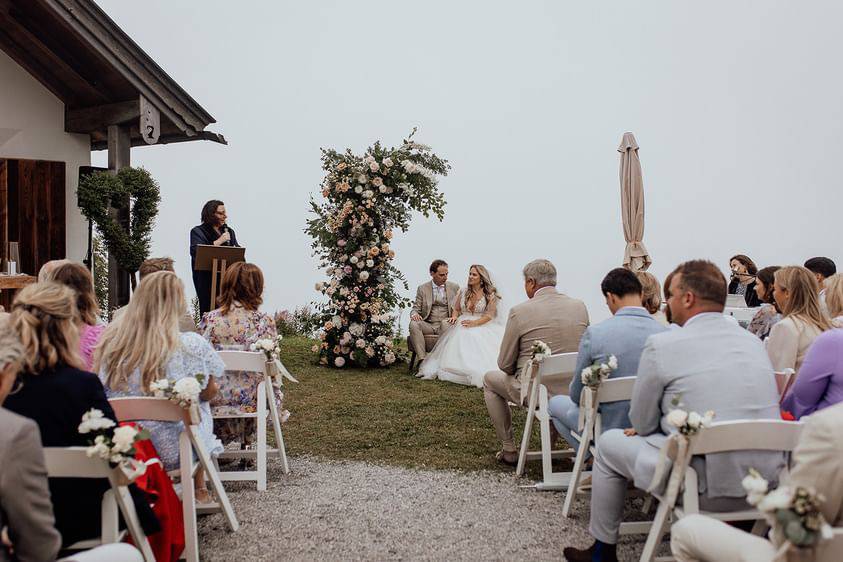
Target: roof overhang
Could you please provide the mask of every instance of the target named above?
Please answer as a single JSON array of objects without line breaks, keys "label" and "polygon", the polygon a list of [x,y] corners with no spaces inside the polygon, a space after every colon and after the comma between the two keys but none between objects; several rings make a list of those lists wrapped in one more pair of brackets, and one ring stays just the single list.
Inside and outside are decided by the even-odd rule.
[{"label": "roof overhang", "polygon": [[161,126],[159,144],[207,139],[227,145],[222,135],[204,129],[215,120],[91,0],[0,0],[0,48],[64,102],[66,110],[65,128],[67,132],[90,134],[93,151],[106,148],[107,128],[111,125],[125,125],[129,128],[133,146],[146,145],[139,132],[140,98],[144,98],[160,112]]}]

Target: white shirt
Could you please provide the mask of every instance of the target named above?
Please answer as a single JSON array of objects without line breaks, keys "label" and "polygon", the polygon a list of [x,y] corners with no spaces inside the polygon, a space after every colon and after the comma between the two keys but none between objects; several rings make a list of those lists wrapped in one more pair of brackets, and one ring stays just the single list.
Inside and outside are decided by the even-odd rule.
[{"label": "white shirt", "polygon": [[435,283],[436,282],[431,281],[433,293],[433,302],[440,304],[447,304],[446,288],[444,284],[440,286]]}]

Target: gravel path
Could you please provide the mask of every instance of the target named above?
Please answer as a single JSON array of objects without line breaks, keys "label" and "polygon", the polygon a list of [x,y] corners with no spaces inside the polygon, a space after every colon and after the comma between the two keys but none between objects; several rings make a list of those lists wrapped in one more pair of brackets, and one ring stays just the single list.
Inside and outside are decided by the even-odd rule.
[{"label": "gravel path", "polygon": [[[271,463],[268,491],[260,493],[245,483],[226,483],[242,528],[236,533],[228,533],[219,514],[200,519],[200,551],[204,560],[512,560],[517,557],[527,560],[561,560],[562,547],[573,544],[583,548],[592,542],[587,532],[588,501],[580,500],[571,519],[561,518],[562,494],[519,488],[524,482],[504,473],[418,470],[353,462],[328,461],[305,457],[291,459],[291,475],[282,475],[276,461]],[[622,560],[636,560],[643,545],[644,536],[623,538],[619,553]]]}]

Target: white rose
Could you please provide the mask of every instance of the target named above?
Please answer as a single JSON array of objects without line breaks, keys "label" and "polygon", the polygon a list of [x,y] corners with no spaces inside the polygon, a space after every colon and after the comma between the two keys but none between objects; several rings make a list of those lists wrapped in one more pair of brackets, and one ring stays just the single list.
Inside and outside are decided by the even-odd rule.
[{"label": "white rose", "polygon": [[610,370],[607,364],[605,363],[601,363],[599,367],[600,371],[603,373],[604,373]]},{"label": "white rose", "polygon": [[393,160],[392,162],[391,158],[387,157],[388,158],[383,159],[382,164],[386,167],[391,167],[393,164]]},{"label": "white rose", "polygon": [[618,364],[616,356],[612,355],[609,359],[608,364],[610,368],[614,370],[618,368]]},{"label": "white rose", "polygon": [[361,339],[358,339],[356,342],[356,347],[361,349],[366,347],[366,343],[365,340]]},{"label": "white rose", "polygon": [[382,178],[378,177],[374,177],[372,181],[373,186],[378,187],[379,187],[383,186],[383,182]]},{"label": "white rose", "polygon": [[589,368],[584,368],[581,372],[581,380],[583,384],[587,384],[588,380],[590,379],[591,373],[591,369]]},{"label": "white rose", "polygon": [[778,509],[783,509],[787,508],[791,505],[793,496],[793,491],[786,486],[780,486],[780,487],[770,492],[758,503],[757,508],[763,512],[772,512]]},{"label": "white rose", "polygon": [[690,427],[696,428],[700,427],[702,421],[702,417],[697,412],[693,411],[688,414],[687,422]]},{"label": "white rose", "polygon": [[357,264],[356,263],[358,269],[361,269],[365,267],[365,261],[360,260]]},{"label": "white rose", "polygon": [[112,442],[113,443],[112,450],[113,453],[126,453],[131,450],[136,436],[138,432],[133,426],[122,426],[115,429],[113,433]]},{"label": "white rose", "polygon": [[363,197],[369,199],[367,198],[371,198],[374,194],[374,192],[370,190],[366,190],[363,194]]},{"label": "white rose", "polygon": [[357,186],[356,186],[354,190],[356,194],[361,194],[363,191],[363,187],[359,185]]},{"label": "white rose", "polygon": [[108,418],[105,418],[103,412],[97,409],[91,409],[83,415],[82,420],[77,429],[80,434],[86,434],[91,432],[110,428],[116,425],[114,421]]},{"label": "white rose", "polygon": [[765,494],[768,490],[768,483],[764,478],[750,474],[745,477],[742,481],[742,487],[747,491],[748,495],[760,495]]},{"label": "white rose", "polygon": [[384,185],[381,185],[379,188],[380,193],[389,193],[391,190]]},{"label": "white rose", "polygon": [[391,351],[384,356],[384,360],[386,364],[391,364],[395,362],[396,358],[396,357]]},{"label": "white rose", "polygon": [[678,409],[674,409],[668,414],[667,419],[668,423],[678,428],[684,425],[688,418],[688,414],[684,410]]},{"label": "white rose", "polygon": [[715,412],[712,410],[707,410],[703,416],[702,421],[703,426],[708,427],[712,423],[713,419],[715,416]]},{"label": "white rose", "polygon": [[366,261],[366,266],[370,268],[374,267],[374,260],[370,259],[369,259],[367,260]]},{"label": "white rose", "polygon": [[345,359],[342,357],[336,357],[334,361],[336,367],[343,367],[345,364]]},{"label": "white rose", "polygon": [[177,394],[185,398],[195,401],[202,390],[198,381],[193,377],[186,377],[176,381],[173,387],[173,391]]},{"label": "white rose", "polygon": [[356,256],[352,256],[349,260],[351,264],[357,264],[359,260],[360,259]]},{"label": "white rose", "polygon": [[382,345],[386,343],[386,337],[382,335],[375,337],[375,343]]},{"label": "white rose", "polygon": [[379,165],[377,164],[378,163],[373,161],[369,163],[369,167],[372,172],[377,172],[379,169]]},{"label": "white rose", "polygon": [[368,280],[369,276],[369,272],[365,271],[361,271],[359,275],[359,279],[364,282]]},{"label": "white rose", "polygon": [[[368,177],[364,174],[360,174],[357,179],[360,184],[366,184],[368,181]],[[359,185],[358,188],[360,187]]]}]

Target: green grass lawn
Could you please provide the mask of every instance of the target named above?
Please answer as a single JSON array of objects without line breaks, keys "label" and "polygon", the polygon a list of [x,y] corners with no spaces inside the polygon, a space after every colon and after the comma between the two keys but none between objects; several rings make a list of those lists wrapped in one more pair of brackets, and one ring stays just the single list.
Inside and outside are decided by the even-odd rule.
[{"label": "green grass lawn", "polygon": [[[335,369],[318,366],[310,349],[313,341],[303,338],[285,338],[282,360],[299,382],[285,384],[285,405],[293,414],[284,427],[287,450],[292,454],[310,454],[332,459],[351,459],[413,467],[467,470],[493,469],[510,470],[497,464],[493,455],[499,448],[480,389],[437,381],[422,381],[408,374],[406,362],[387,369]],[[520,436],[524,422],[524,411],[514,412],[515,436]],[[533,461],[528,472],[532,476],[538,475],[539,463]],[[537,430],[533,440],[538,443]]]}]

